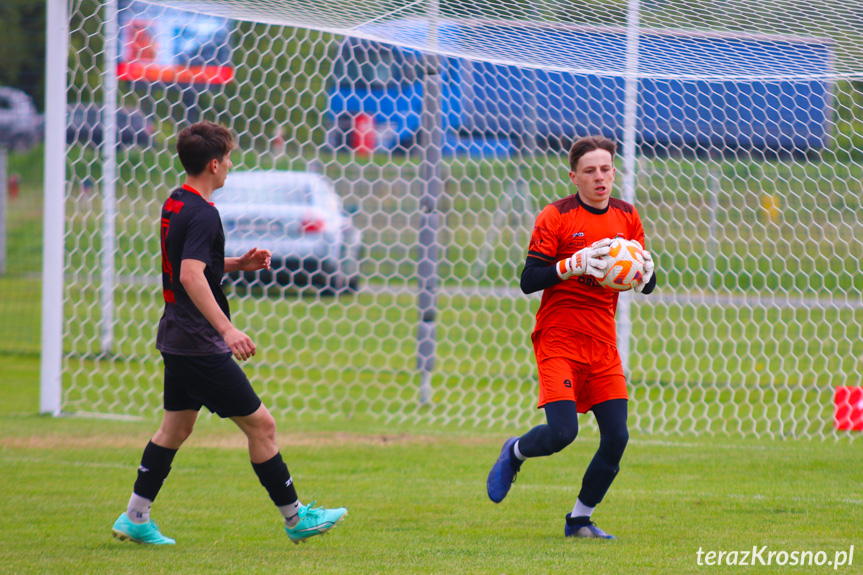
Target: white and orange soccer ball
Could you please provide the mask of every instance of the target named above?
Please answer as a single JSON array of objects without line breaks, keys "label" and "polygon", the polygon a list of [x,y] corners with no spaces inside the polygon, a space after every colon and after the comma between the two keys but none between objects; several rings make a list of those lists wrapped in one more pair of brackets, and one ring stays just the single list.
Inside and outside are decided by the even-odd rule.
[{"label": "white and orange soccer ball", "polygon": [[614,238],[609,247],[611,252],[601,258],[608,264],[605,275],[597,280],[600,285],[607,289],[620,292],[632,289],[641,281],[644,271],[644,252],[641,246],[636,242],[620,238]]}]

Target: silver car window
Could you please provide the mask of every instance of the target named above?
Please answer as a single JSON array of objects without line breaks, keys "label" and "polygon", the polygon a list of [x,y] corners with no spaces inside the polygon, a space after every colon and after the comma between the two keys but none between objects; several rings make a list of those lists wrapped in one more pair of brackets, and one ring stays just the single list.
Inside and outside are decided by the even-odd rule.
[{"label": "silver car window", "polygon": [[340,201],[337,195],[327,188],[319,188],[317,191],[317,204],[329,213],[338,213],[341,209]]},{"label": "silver car window", "polygon": [[225,203],[242,203],[284,205],[312,205],[312,196],[311,191],[307,186],[295,184],[269,187],[257,186],[238,187],[227,186],[217,191],[213,200]]}]

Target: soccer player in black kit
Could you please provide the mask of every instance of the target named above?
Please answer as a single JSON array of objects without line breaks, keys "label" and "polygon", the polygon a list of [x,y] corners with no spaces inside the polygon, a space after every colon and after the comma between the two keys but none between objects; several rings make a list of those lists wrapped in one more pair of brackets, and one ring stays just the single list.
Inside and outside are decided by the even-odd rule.
[{"label": "soccer player in black kit", "polygon": [[209,199],[214,191],[222,187],[232,166],[230,155],[235,146],[232,134],[224,127],[208,122],[199,122],[181,131],[177,143],[177,153],[186,173],[185,184],[171,193],[162,208],[160,226],[163,286],[165,309],[158,328],[157,345],[164,359],[164,416],[161,425],[144,450],[127,511],[121,514],[113,526],[113,534],[120,539],[149,544],[174,544],[175,540],[163,535],[150,517],[150,508],[169,472],[175,454],[192,432],[202,405],[223,418],[230,418],[247,437],[251,464],[260,481],[283,516],[288,537],[296,543],[331,530],[348,513],[345,508],[327,509],[304,505],[300,502],[290,474],[277,446],[274,419],[257,395],[235,359],[245,360],[256,354],[256,347],[250,337],[232,325],[227,299],[220,286],[223,274],[234,271],[252,271],[269,268],[271,255],[269,250],[254,248],[240,257],[225,258],[224,253],[225,238],[219,212]]}]

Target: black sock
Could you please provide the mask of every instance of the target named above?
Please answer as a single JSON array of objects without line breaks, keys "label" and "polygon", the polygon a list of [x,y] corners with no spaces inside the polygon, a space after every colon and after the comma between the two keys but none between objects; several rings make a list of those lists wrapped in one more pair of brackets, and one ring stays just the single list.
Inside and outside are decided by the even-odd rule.
[{"label": "black sock", "polygon": [[519,451],[528,458],[538,457],[551,455],[560,451],[570,444],[576,437],[578,433],[578,413],[575,401],[563,400],[549,403],[544,406],[547,423],[534,427],[522,436],[519,441]]},{"label": "black sock", "polygon": [[566,519],[566,523],[571,526],[577,527],[584,526],[592,524],[592,521],[590,517],[584,516],[572,517],[571,514],[567,514]]},{"label": "black sock", "polygon": [[577,498],[585,505],[589,507],[596,507],[603,499],[619,471],[619,465],[629,438],[626,422],[627,414],[627,399],[615,399],[598,404],[592,407],[600,430],[600,442],[599,447],[584,475],[582,487]]},{"label": "black sock", "polygon": [[134,486],[134,493],[149,500],[154,501],[167,477],[171,469],[171,464],[177,452],[177,449],[171,449],[160,446],[150,441],[144,450]]},{"label": "black sock", "polygon": [[514,471],[519,471],[523,461],[516,456],[515,451],[515,446],[517,442],[513,442],[509,449],[510,453],[510,464]]},{"label": "black sock", "polygon": [[282,458],[281,454],[277,453],[274,457],[269,460],[262,463],[252,463],[252,466],[261,483],[267,491],[271,499],[277,507],[281,507],[298,502],[298,496],[288,469]]}]

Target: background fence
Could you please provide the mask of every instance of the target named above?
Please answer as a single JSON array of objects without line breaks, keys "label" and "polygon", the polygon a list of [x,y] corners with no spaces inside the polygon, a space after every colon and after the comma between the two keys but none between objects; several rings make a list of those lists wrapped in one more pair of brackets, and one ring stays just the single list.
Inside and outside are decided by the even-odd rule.
[{"label": "background fence", "polygon": [[[160,406],[160,361],[153,344],[161,308],[157,224],[159,206],[182,176],[172,148],[178,130],[199,117],[228,125],[239,137],[234,170],[292,170],[318,173],[330,180],[360,237],[358,290],[336,293],[297,284],[231,287],[235,322],[255,339],[260,353],[245,369],[274,411],[312,417],[420,420],[468,426],[522,425],[542,419],[535,408],[535,368],[529,336],[539,298],[521,295],[517,282],[534,216],[543,205],[574,192],[567,179],[566,148],[574,136],[601,132],[620,140],[618,190],[638,207],[660,274],[656,293],[624,295],[620,318],[632,400],[632,427],[649,432],[749,434],[822,438],[834,435],[834,388],[859,385],[861,342],[861,113],[860,26],[863,4],[830,2],[816,11],[794,2],[658,2],[481,3],[471,10],[442,3],[328,4],[312,12],[288,2],[71,3],[66,155],[64,269],[45,281],[63,282],[62,411],[135,415],[150,413]],[[430,299],[435,302],[434,332],[420,326]],[[105,124],[101,141],[87,125],[87,110],[97,110],[90,124]],[[420,385],[428,386],[430,401],[421,401]],[[433,341],[434,355],[417,351]]]}]

